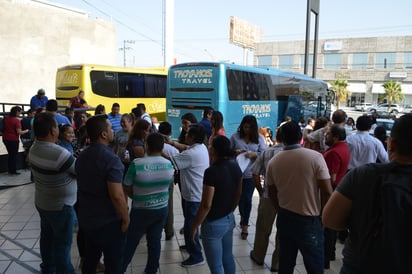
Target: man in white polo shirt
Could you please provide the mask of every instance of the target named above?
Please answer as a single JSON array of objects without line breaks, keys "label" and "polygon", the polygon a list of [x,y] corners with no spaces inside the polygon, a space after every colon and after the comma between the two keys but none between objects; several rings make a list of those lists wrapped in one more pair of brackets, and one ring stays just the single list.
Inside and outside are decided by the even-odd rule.
[{"label": "man in white polo shirt", "polygon": [[186,267],[192,267],[197,265],[201,265],[205,263],[202,253],[198,233],[196,233],[194,243],[190,238],[191,229],[201,201],[203,185],[203,178],[204,172],[209,166],[209,157],[207,148],[203,143],[205,136],[205,132],[204,127],[198,124],[193,124],[190,127],[186,135],[186,142],[189,146],[184,152],[170,158],[175,167],[180,170],[181,188],[182,197],[185,201],[184,206],[184,213],[185,217],[184,226],[184,235],[187,252],[189,253],[190,257],[181,263],[181,266]]}]

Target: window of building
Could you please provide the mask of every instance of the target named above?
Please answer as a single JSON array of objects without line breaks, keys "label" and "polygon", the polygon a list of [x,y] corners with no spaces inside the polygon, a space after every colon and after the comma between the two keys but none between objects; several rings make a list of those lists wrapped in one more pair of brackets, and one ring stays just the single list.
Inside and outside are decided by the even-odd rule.
[{"label": "window of building", "polygon": [[324,54],[324,68],[327,69],[340,69],[341,67],[342,59],[342,55],[339,53],[331,53],[329,54]]},{"label": "window of building", "polygon": [[294,55],[279,55],[279,68],[282,69],[292,69],[294,66]]},{"label": "window of building", "polygon": [[375,68],[385,69],[386,68],[395,68],[396,62],[396,53],[392,52],[385,52],[379,53],[380,52],[376,53],[375,66]]},{"label": "window of building", "polygon": [[[308,67],[311,70],[313,66],[313,54],[309,54]],[[303,53],[301,56],[300,68],[304,68],[304,62],[305,56]]]},{"label": "window of building", "polygon": [[272,67],[272,56],[270,55],[261,55],[263,56],[258,56],[257,59],[259,68],[260,67]]},{"label": "window of building", "polygon": [[411,69],[412,69],[412,52],[405,52],[404,55],[404,68]]},{"label": "window of building", "polygon": [[360,69],[367,68],[368,64],[368,53],[356,53],[352,54],[352,60],[351,67],[355,69],[359,68]]}]

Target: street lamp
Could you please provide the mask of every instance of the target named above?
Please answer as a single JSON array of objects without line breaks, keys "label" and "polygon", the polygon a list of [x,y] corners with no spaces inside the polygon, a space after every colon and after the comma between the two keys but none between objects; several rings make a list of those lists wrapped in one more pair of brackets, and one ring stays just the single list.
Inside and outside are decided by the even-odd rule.
[{"label": "street lamp", "polygon": [[123,43],[123,47],[118,49],[123,51],[123,55],[124,67],[126,67],[126,50],[129,50],[133,48],[129,47],[126,47],[126,44],[134,44],[135,42],[135,40],[124,40]]}]

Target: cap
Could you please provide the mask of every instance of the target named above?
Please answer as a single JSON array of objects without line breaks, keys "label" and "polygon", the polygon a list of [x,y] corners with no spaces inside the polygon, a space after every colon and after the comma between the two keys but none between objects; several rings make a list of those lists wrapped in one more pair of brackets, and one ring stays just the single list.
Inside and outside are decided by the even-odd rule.
[{"label": "cap", "polygon": [[39,95],[44,95],[45,94],[45,90],[42,88],[40,88],[37,93]]}]

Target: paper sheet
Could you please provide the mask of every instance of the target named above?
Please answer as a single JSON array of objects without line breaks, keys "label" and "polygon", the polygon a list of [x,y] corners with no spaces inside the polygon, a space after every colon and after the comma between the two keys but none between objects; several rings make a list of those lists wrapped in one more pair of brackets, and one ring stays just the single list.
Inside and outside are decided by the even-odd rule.
[{"label": "paper sheet", "polygon": [[248,166],[250,162],[250,159],[245,157],[247,156],[245,155],[249,152],[244,152],[240,154],[236,157],[236,159],[241,169],[242,173],[243,173]]}]

